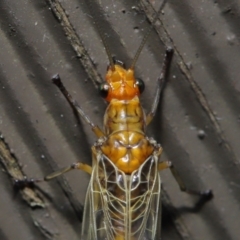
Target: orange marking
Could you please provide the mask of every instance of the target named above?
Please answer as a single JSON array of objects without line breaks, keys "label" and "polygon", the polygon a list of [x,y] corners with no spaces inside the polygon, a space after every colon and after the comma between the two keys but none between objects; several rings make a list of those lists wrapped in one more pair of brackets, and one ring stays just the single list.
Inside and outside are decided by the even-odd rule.
[{"label": "orange marking", "polygon": [[134,72],[131,68],[127,70],[125,69],[119,65],[114,65],[114,68],[109,68],[106,75],[106,80],[110,86],[109,92],[107,98],[106,96],[106,101],[110,102],[112,99],[125,100],[129,100],[135,97],[140,95],[140,93],[138,88],[139,87],[135,85],[136,81],[134,76]]},{"label": "orange marking", "polygon": [[133,171],[138,169],[145,160],[151,155],[154,150],[153,146],[146,138],[143,134],[133,131],[120,131],[110,135],[106,142],[101,147],[102,152],[115,164],[117,168],[128,174],[132,173]]}]

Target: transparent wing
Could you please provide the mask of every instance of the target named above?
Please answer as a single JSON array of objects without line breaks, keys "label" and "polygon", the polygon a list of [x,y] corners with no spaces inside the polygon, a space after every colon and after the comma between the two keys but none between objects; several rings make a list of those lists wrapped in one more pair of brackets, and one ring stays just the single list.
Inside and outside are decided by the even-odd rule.
[{"label": "transparent wing", "polygon": [[105,155],[101,154],[97,158],[97,163],[93,169],[92,175],[88,189],[84,209],[84,215],[82,227],[82,240],[139,240],[154,240],[155,238],[158,220],[159,201],[160,191],[160,180],[158,172],[158,157],[154,155],[148,158],[142,166],[136,171],[129,175],[119,171]]},{"label": "transparent wing", "polygon": [[84,208],[84,212],[82,225],[82,229],[81,240],[107,240],[110,238],[106,238],[106,230],[104,222],[104,215],[101,197],[101,192],[99,191],[98,184],[96,184],[96,167],[94,167],[88,188],[85,200]]},{"label": "transparent wing", "polygon": [[93,199],[94,197],[92,191],[92,176],[88,187],[88,188],[85,200],[84,208],[84,212],[82,225],[82,229],[81,240],[90,240],[97,239],[95,228],[95,223],[93,211],[94,207],[94,203]]},{"label": "transparent wing", "polygon": [[[153,240],[155,239],[156,232],[158,225],[159,209],[159,205],[161,185],[160,178],[158,170],[158,156],[152,154],[146,161],[139,170],[132,174],[132,179],[130,180],[134,185],[134,179],[137,175],[139,180],[138,183],[141,190],[141,194],[139,194],[139,198],[138,205],[132,206],[132,214],[128,217],[132,217],[129,220],[129,225],[131,225],[132,232],[128,235],[134,236],[134,240],[136,239]],[[131,198],[134,199],[134,194],[131,194]],[[134,220],[139,219],[135,224]],[[137,229],[134,232],[133,229]]]}]

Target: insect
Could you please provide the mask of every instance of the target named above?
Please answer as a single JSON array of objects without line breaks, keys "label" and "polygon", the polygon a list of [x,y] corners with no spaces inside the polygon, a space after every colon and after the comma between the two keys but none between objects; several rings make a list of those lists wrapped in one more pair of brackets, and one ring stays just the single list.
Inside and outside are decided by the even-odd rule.
[{"label": "insect", "polygon": [[[159,216],[159,204],[161,188],[161,183],[159,173],[162,169],[170,168],[179,185],[181,190],[191,194],[207,197],[211,195],[210,191],[203,192],[187,189],[170,161],[160,161],[160,157],[163,150],[161,146],[153,138],[145,136],[146,128],[150,123],[155,115],[166,76],[174,51],[170,48],[167,49],[159,79],[158,78],[156,92],[150,112],[145,115],[139,99],[140,94],[144,91],[144,85],[143,81],[135,78],[134,73],[134,67],[149,34],[151,29],[147,33],[136,53],[131,67],[127,69],[119,62],[114,62],[109,52],[104,40],[103,34],[100,33],[107,52],[110,63],[106,75],[106,82],[102,83],[99,87],[101,94],[108,103],[103,122],[104,130],[102,130],[90,120],[78,103],[74,100],[64,86],[58,74],[53,77],[53,81],[71,105],[90,126],[98,139],[92,147],[92,166],[79,162],[55,172],[45,177],[45,180],[50,180],[73,169],[78,169],[86,172],[91,175],[89,186],[87,191],[84,209],[81,238],[83,240],[153,240],[155,239]],[[166,3],[164,0],[159,10],[156,15],[156,19]]]}]

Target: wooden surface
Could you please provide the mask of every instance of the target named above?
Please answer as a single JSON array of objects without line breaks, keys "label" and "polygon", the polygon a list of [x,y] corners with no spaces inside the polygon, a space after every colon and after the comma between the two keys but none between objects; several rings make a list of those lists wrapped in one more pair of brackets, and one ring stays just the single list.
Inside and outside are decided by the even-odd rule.
[{"label": "wooden surface", "polygon": [[[52,75],[59,73],[66,87],[90,117],[101,127],[106,105],[96,91],[96,83],[103,80],[108,61],[102,44],[85,1],[73,0],[64,1],[54,0],[41,0],[37,1],[23,0],[14,1],[2,0],[0,6],[0,128],[1,134],[0,145],[1,164],[0,179],[1,190],[0,199],[0,239],[7,240],[53,239],[70,240],[79,239],[81,228],[81,215],[89,176],[79,171],[73,171],[57,181],[38,184],[39,188],[29,189],[15,193],[10,175],[15,178],[28,177],[41,178],[55,169],[80,161],[91,164],[91,146],[96,139],[86,123],[76,118],[68,104],[56,88],[51,82]],[[157,115],[148,130],[148,135],[153,137],[162,144],[164,151],[163,159],[171,160],[176,166],[188,186],[200,190],[210,189],[214,190],[214,199],[199,209],[194,209],[197,199],[180,192],[173,178],[168,170],[162,173],[163,189],[162,240],[238,240],[240,233],[240,168],[239,164],[240,142],[240,100],[239,96],[240,84],[240,48],[239,43],[240,31],[239,16],[240,2],[229,0],[211,1],[169,0],[160,16],[163,26],[158,21],[136,65],[136,74],[145,81],[146,90],[142,97],[142,102],[145,109],[150,109],[166,46],[174,46],[175,53],[166,88]],[[159,1],[146,1],[126,0],[120,1],[102,0],[93,2],[92,7],[100,12],[98,21],[106,35],[112,54],[129,65],[152,19],[154,9],[158,9]]]}]

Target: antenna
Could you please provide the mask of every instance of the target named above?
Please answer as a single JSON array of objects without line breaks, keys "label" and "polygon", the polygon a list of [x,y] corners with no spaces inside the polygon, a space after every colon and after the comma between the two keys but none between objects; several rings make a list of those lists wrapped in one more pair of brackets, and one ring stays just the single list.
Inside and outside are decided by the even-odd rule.
[{"label": "antenna", "polygon": [[159,15],[164,7],[167,1],[168,0],[163,0],[162,4],[161,5],[154,18],[150,27],[143,38],[143,39],[134,57],[132,64],[130,68],[132,69],[134,68],[137,61],[144,46],[151,32],[152,32],[153,26],[156,22],[159,17]]},{"label": "antenna", "polygon": [[114,62],[112,57],[111,52],[107,43],[106,38],[106,34],[105,36],[103,29],[102,31],[102,27],[99,22],[98,20],[97,22],[97,14],[96,9],[93,9],[93,1],[86,0],[87,3],[89,7],[91,13],[93,17],[94,23],[95,24],[98,31],[100,37],[104,46],[106,53],[108,57],[109,63],[112,70],[115,70]]}]

